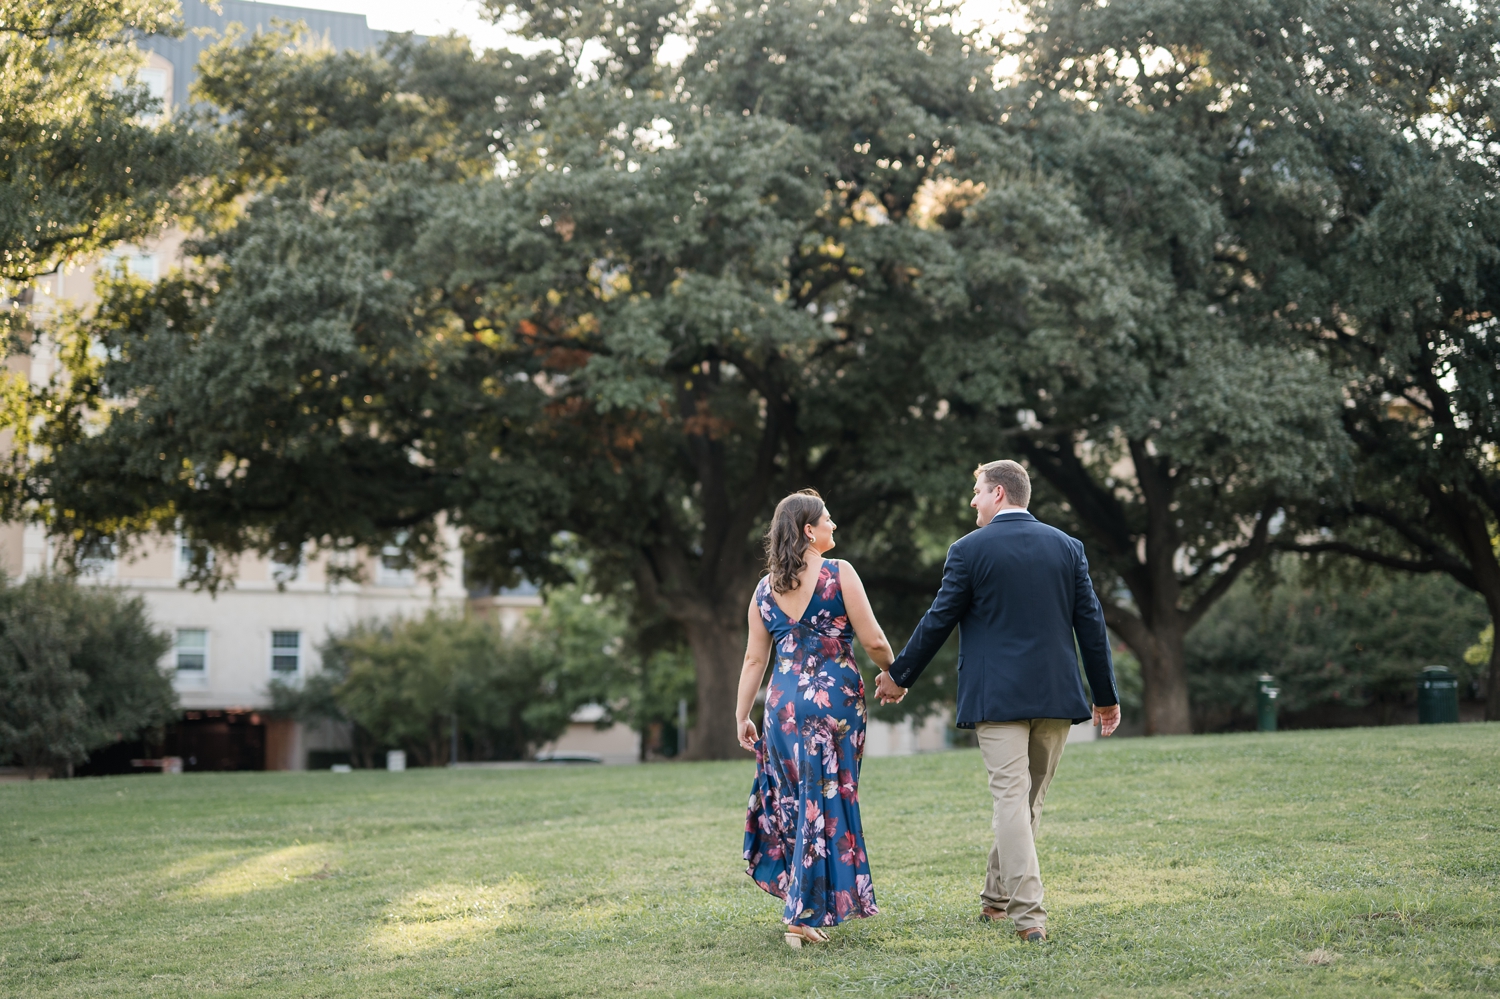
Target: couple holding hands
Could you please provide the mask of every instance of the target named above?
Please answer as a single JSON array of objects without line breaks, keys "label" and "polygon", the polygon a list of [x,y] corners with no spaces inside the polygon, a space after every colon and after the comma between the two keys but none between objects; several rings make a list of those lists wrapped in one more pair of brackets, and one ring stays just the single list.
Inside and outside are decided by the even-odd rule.
[{"label": "couple holding hands", "polygon": [[[1010,922],[1021,940],[1046,940],[1042,885],[1034,841],[1046,792],[1072,725],[1092,718],[1106,737],[1118,726],[1120,715],[1105,624],[1081,543],[1028,514],[1031,481],[1021,464],[1003,459],[976,468],[972,502],[979,527],[949,547],[940,592],[899,655],[893,653],[852,565],[822,557],[834,547],[834,522],[815,491],[796,492],[779,502],[767,539],[768,570],[749,604],[749,637],[739,687],[736,719],[740,744],[756,754],[757,767],[746,823],[744,854],[750,876],[766,891],[784,900],[785,941],[793,947],[828,941],[824,927],[877,913],[858,807],[858,781],[865,736],[865,689],[850,643],[855,636],[880,669],[875,694],[884,705],[900,701],[957,625],[960,629],[956,725],[975,729],[993,795],[994,840],[980,897],[980,919]],[[767,666],[772,665],[761,734],[749,716]],[[1094,697],[1092,710],[1080,679],[1075,641]]]}]

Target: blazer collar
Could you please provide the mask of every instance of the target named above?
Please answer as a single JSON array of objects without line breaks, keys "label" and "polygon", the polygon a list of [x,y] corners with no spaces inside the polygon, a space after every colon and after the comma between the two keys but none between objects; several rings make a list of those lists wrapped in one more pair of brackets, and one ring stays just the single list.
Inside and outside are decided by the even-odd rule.
[{"label": "blazer collar", "polygon": [[998,514],[994,516],[987,526],[993,526],[1007,521],[1018,522],[1037,522],[1036,518],[1027,511],[1021,511],[1016,513]]}]

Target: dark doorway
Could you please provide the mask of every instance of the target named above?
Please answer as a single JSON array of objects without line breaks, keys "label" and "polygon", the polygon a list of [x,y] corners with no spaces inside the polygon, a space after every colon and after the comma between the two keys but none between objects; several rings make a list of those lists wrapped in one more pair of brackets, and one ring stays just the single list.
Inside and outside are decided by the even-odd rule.
[{"label": "dark doorway", "polygon": [[264,716],[254,711],[225,709],[186,711],[178,722],[169,725],[156,736],[118,743],[95,750],[86,761],[73,770],[76,776],[118,775],[160,772],[159,762],[162,757],[180,756],[185,771],[219,771],[264,770],[266,763],[266,726]]},{"label": "dark doorway", "polygon": [[264,720],[258,712],[223,710],[219,711],[187,711],[181,721],[167,728],[165,754],[182,757],[185,771],[222,771],[261,770],[265,769],[266,733]]}]

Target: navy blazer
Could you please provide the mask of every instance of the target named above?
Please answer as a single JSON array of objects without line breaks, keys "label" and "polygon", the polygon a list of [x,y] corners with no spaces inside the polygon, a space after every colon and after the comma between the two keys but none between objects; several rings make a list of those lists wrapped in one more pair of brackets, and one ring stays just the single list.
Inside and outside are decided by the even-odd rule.
[{"label": "navy blazer", "polygon": [[1118,703],[1106,628],[1101,607],[1092,586],[1082,543],[1025,512],[997,514],[986,527],[973,531],[949,547],[940,592],[889,670],[897,685],[909,687],[937,653],[955,626],[960,626],[957,705],[957,726],[971,729],[976,722],[999,722],[1040,718],[1069,719],[1075,723],[1092,718],[1079,673],[1075,636],[1096,706],[1107,707]]}]

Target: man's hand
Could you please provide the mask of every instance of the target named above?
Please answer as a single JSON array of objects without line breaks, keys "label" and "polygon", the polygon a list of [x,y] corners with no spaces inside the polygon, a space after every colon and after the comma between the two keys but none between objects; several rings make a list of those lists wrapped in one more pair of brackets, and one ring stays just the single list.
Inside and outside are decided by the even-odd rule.
[{"label": "man's hand", "polygon": [[896,685],[889,672],[882,670],[876,678],[876,697],[882,705],[887,705],[900,702],[906,695],[908,689]]},{"label": "man's hand", "polygon": [[758,736],[757,729],[753,720],[747,717],[737,722],[738,742],[745,749],[753,753]]},{"label": "man's hand", "polygon": [[1117,704],[1109,707],[1094,706],[1093,711],[1093,721],[1099,728],[1101,736],[1108,737],[1117,729],[1121,719],[1121,707]]}]

